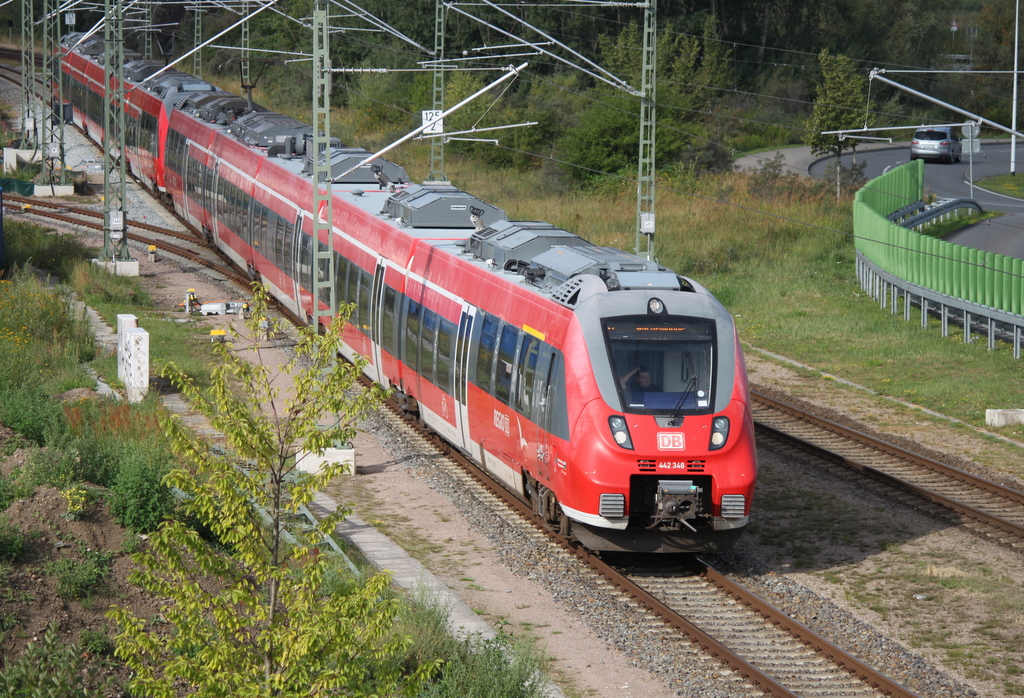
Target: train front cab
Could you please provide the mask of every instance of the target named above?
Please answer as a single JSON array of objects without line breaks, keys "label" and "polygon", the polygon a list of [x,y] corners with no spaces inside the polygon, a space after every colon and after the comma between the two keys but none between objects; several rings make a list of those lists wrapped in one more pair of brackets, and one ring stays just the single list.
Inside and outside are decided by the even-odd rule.
[{"label": "train front cab", "polygon": [[[731,316],[710,294],[686,293],[656,293],[603,294],[577,310],[578,322],[565,342],[590,356],[570,358],[570,365],[593,367],[590,377],[578,369],[568,380],[569,387],[582,393],[568,401],[584,406],[574,418],[573,434],[595,434],[585,441],[573,438],[558,502],[571,519],[574,535],[590,549],[660,552],[702,552],[729,549],[740,536],[748,520],[757,468],[745,368]],[[633,373],[639,367],[652,376],[647,390],[640,389]],[[586,400],[588,389],[602,398]]]}]

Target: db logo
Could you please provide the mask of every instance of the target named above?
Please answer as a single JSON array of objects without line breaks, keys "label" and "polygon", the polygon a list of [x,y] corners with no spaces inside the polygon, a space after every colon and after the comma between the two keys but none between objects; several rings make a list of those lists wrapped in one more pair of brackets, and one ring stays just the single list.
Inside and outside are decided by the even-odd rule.
[{"label": "db logo", "polygon": [[658,450],[685,450],[685,437],[683,433],[674,432],[672,433],[658,433]]}]

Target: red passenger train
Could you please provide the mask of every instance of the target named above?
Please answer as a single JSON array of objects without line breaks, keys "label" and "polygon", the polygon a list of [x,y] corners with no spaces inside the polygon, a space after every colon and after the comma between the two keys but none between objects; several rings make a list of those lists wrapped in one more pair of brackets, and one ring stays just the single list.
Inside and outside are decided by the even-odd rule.
[{"label": "red passenger train", "polygon": [[[692,552],[728,549],[748,523],[757,467],[745,366],[732,316],[704,287],[661,266],[617,250],[594,245],[566,231],[540,221],[508,221],[501,210],[447,184],[407,184],[404,169],[383,159],[340,177],[370,153],[332,143],[333,245],[337,299],[355,308],[343,332],[344,355],[366,357],[368,377],[395,389],[406,409],[535,507],[535,511],[592,550]],[[315,268],[313,244],[327,250],[327,239],[312,240],[311,127],[281,115],[247,107],[244,100],[173,69],[148,80],[161,66],[151,60],[126,62],[128,126],[126,155],[132,172],[146,185],[173,202],[176,211],[269,288],[279,301],[300,317],[312,318],[314,273],[325,279],[329,269]],[[62,63],[77,123],[102,142],[103,54],[94,44],[65,53]]]}]

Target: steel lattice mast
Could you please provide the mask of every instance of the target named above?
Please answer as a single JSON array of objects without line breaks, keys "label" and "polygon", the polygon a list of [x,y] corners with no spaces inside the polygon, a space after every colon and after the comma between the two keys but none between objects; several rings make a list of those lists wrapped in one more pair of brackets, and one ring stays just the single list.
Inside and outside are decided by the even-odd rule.
[{"label": "steel lattice mast", "polygon": [[656,32],[656,0],[648,0],[644,12],[640,132],[637,199],[636,254],[649,260],[655,260],[655,150],[657,37]]},{"label": "steel lattice mast", "polygon": [[[444,57],[444,40],[446,9],[444,5],[444,0],[435,0],[435,32],[434,53],[435,69],[433,73],[433,101],[432,108],[436,114],[444,110],[444,69],[441,63]],[[432,181],[446,181],[444,170],[444,143],[442,137],[433,137],[431,141],[431,168],[427,180]]]},{"label": "steel lattice mast", "polygon": [[66,171],[64,165],[64,149],[63,96],[60,45],[60,31],[61,27],[60,0],[44,0],[44,60],[43,73],[46,84],[46,91],[48,102],[43,109],[42,139],[43,155],[51,167],[50,182],[62,184],[66,181]]},{"label": "steel lattice mast", "polygon": [[[313,14],[313,144],[312,163],[313,185],[313,251],[315,272],[313,283],[313,327],[319,332],[321,316],[329,315],[333,318],[337,313],[337,304],[334,262],[334,241],[332,231],[333,210],[331,186],[330,115],[330,88],[332,76],[329,55],[329,18],[327,0],[317,0]],[[322,312],[320,306],[321,301],[327,305],[328,311]],[[320,242],[323,237],[327,240],[327,245]]]},{"label": "steel lattice mast", "polygon": [[[106,54],[106,76],[104,88],[104,230],[103,259],[107,261],[127,261],[131,260],[127,244],[127,181],[125,143],[124,37],[121,0],[105,0],[104,39]],[[112,180],[116,173],[117,181]]]},{"label": "steel lattice mast", "polygon": [[22,49],[21,53],[22,85],[22,111],[21,115],[22,131],[22,148],[34,148],[37,144],[36,132],[37,124],[34,117],[36,100],[34,95],[35,75],[33,22],[34,18],[34,0],[22,0],[21,17],[21,35]]}]

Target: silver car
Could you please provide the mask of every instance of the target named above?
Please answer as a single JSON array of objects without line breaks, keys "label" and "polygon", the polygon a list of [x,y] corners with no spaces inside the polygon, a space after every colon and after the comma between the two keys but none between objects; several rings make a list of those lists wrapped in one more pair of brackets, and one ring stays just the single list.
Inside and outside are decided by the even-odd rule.
[{"label": "silver car", "polygon": [[915,132],[911,142],[910,159],[914,160],[920,158],[926,160],[934,160],[950,162],[957,162],[961,161],[962,146],[961,141],[954,128],[944,126],[923,128]]}]

